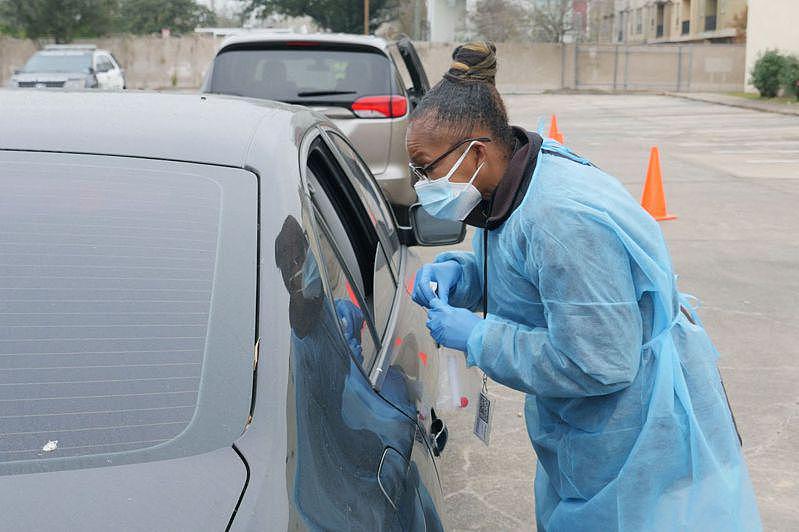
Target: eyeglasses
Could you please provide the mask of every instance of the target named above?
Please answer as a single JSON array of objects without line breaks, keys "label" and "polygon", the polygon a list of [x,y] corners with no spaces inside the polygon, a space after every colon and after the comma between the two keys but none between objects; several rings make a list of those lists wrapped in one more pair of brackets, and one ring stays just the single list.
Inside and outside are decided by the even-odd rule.
[{"label": "eyeglasses", "polygon": [[433,168],[437,164],[464,144],[477,141],[484,142],[491,142],[491,139],[487,137],[477,137],[464,139],[456,143],[442,154],[437,157],[431,162],[426,165],[422,166],[409,163],[409,168],[414,178],[414,182],[421,180],[430,180],[429,173]]}]

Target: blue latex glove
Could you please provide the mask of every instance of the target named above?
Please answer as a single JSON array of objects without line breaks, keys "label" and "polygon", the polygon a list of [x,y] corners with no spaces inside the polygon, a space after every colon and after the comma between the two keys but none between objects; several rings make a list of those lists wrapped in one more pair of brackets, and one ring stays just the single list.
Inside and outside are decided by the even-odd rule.
[{"label": "blue latex glove", "polygon": [[[431,300],[438,298],[445,304],[448,304],[449,295],[461,278],[462,272],[462,268],[459,262],[453,260],[449,260],[439,263],[430,263],[423,266],[417,271],[412,298],[416,303],[427,308],[431,308]],[[430,286],[430,282],[437,282],[438,297]]]},{"label": "blue latex glove", "polygon": [[472,331],[481,320],[478,316],[467,309],[452,307],[437,298],[433,298],[428,313],[427,327],[437,343],[449,348],[466,352],[468,339]]},{"label": "blue latex glove", "polygon": [[364,319],[362,311],[350,301],[345,299],[337,299],[335,302],[336,311],[341,323],[345,338],[354,356],[359,362],[363,363],[361,340],[361,333],[364,323]]}]

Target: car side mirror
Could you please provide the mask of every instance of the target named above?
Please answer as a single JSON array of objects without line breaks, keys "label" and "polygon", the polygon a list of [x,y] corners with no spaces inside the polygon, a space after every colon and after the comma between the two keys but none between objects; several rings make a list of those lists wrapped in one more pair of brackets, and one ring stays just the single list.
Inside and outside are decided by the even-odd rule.
[{"label": "car side mirror", "polygon": [[14,69],[13,71],[13,75],[18,75],[22,73],[22,70],[20,69]]},{"label": "car side mirror", "polygon": [[409,208],[409,214],[410,228],[405,228],[401,231],[403,244],[410,246],[418,245],[423,246],[441,246],[457,244],[463,241],[466,231],[465,225],[461,222],[440,219],[432,216],[424,209],[420,203],[416,203]]}]

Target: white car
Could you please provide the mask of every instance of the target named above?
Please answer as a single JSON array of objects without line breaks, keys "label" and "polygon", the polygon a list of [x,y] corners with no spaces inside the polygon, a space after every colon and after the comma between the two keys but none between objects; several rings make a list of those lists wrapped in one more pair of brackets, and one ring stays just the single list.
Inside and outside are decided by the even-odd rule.
[{"label": "white car", "polygon": [[33,54],[22,69],[16,70],[9,82],[9,87],[24,88],[55,88],[78,89],[90,88],[108,90],[121,90],[126,88],[124,72],[115,58],[109,51],[98,49],[93,45],[47,45],[44,49]]}]

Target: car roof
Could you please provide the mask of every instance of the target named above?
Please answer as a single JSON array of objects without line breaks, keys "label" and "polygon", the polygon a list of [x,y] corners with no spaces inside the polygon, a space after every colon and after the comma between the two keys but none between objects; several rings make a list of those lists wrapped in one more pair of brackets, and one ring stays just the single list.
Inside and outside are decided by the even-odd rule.
[{"label": "car roof", "polygon": [[314,34],[287,33],[269,32],[247,31],[233,35],[225,39],[220,47],[220,50],[230,45],[237,44],[262,43],[276,43],[288,41],[300,41],[326,43],[346,44],[350,44],[370,46],[385,52],[388,47],[388,42],[381,38],[365,35],[324,33]]},{"label": "car roof", "polygon": [[[260,125],[268,118],[269,132],[320,121],[317,116],[305,108],[268,101],[217,95],[151,93],[147,92],[121,92],[0,90],[0,150],[83,153],[163,159],[241,167],[248,163],[248,154]],[[284,143],[283,150],[295,145],[294,139],[285,134],[269,143]]]}]

